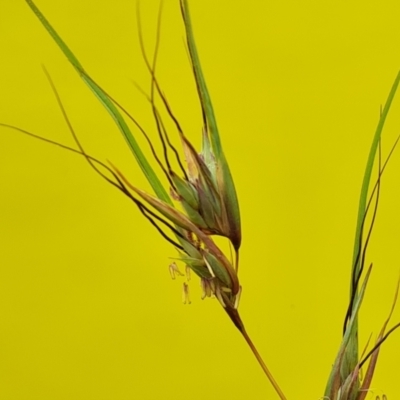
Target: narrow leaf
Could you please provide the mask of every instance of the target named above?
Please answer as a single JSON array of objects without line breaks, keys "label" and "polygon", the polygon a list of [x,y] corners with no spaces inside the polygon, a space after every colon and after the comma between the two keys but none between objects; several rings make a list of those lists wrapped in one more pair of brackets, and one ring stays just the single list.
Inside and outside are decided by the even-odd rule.
[{"label": "narrow leaf", "polygon": [[[222,191],[223,199],[226,203],[226,208],[229,220],[232,224],[231,232],[233,236],[233,240],[231,239],[236,250],[239,249],[241,242],[241,229],[239,205],[235,187],[229,167],[224,155],[221,142],[216,120],[211,100],[202,70],[195,42],[188,4],[188,0],[181,0],[181,9],[186,31],[186,35],[188,47],[201,104],[203,112],[206,118],[207,125],[205,135],[210,134],[213,152],[217,163],[221,169],[222,181],[224,187]],[[206,146],[208,142],[203,139]]]},{"label": "narrow leaf", "polygon": [[219,159],[222,152],[222,148],[216,120],[211,100],[203,74],[196,46],[190,17],[188,1],[186,0],[181,0],[181,9],[186,32],[187,43],[192,64],[195,78],[200,98],[202,108],[206,116],[209,130],[211,135],[211,139],[213,146],[214,153],[217,159]]},{"label": "narrow leaf", "polygon": [[[352,297],[353,295],[353,291],[357,291],[358,287],[353,287],[353,277],[359,275],[361,264],[361,260],[359,256],[362,244],[362,238],[363,222],[365,215],[370,183],[374,162],[384,126],[392,103],[400,82],[400,72],[398,72],[391,89],[380,117],[374,136],[367,161],[362,185],[360,194],[358,212],[353,252],[350,295]],[[352,344],[348,349],[345,355],[346,361],[344,373],[348,374],[354,369],[358,362],[358,343],[357,328],[354,329],[350,340]],[[357,327],[358,323],[356,318],[355,324]],[[350,310],[351,313],[355,312],[353,306],[353,310]]]},{"label": "narrow leaf", "polygon": [[384,125],[392,103],[400,82],[400,71],[399,71],[393,84],[380,117],[375,133],[367,161],[360,195],[355,237],[353,255],[353,263],[352,268],[359,269],[359,264],[355,265],[356,260],[360,249],[360,237],[362,233],[361,231],[367,202],[369,186],[373,167],[376,154]]},{"label": "narrow leaf", "polygon": [[144,174],[158,197],[171,205],[172,201],[141,150],[124,119],[110,99],[94,81],[90,77],[85,71],[83,67],[70,49],[41,12],[32,0],[26,0],[27,3],[47,31],[52,37],[60,49],[64,54],[83,80],[89,87],[110,114],[122,133]]}]

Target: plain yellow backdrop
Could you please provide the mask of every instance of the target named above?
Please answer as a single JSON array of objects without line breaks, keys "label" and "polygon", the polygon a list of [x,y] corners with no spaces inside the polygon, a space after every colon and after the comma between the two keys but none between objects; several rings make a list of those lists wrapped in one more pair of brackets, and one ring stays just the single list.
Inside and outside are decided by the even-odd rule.
[{"label": "plain yellow backdrop", "polygon": [[[243,233],[240,274],[243,292],[240,310],[248,330],[289,400],[321,398],[339,344],[346,305],[359,191],[367,156],[381,107],[400,68],[400,7],[398,1],[281,1],[192,0],[190,6],[198,48],[216,112],[224,146],[234,175],[241,206]],[[125,197],[101,180],[80,157],[6,129],[0,129],[0,400],[59,399],[94,400],[155,399],[275,399],[275,395],[245,343],[214,299],[201,301],[197,278],[191,281],[192,305],[181,304],[181,282],[171,280],[168,271],[169,257],[176,255]],[[110,159],[122,169],[137,186],[150,190],[131,154],[109,116],[77,76],[23,0],[0,1],[0,120],[67,144],[74,145],[40,65],[44,64],[54,79],[75,128],[87,151],[103,160]],[[41,9],[95,79],[127,107],[153,135],[155,131],[147,101],[134,86],[134,81],[147,90],[150,82],[137,42],[136,1],[36,0]],[[400,264],[400,189],[400,153],[396,151],[384,177],[379,214],[367,260],[375,265],[362,311],[360,343],[363,348],[370,334],[374,340],[390,308]],[[164,90],[190,138],[199,145],[201,125],[197,99],[184,43],[178,0],[164,0],[158,74]],[[373,386],[375,395],[384,393],[392,400],[400,397],[399,371],[400,334],[395,332],[382,349]],[[141,0],[142,20],[147,50],[153,50],[159,0]],[[383,155],[387,153],[400,129],[400,102],[396,99],[383,137]],[[400,320],[400,310],[396,311],[392,323]]]}]

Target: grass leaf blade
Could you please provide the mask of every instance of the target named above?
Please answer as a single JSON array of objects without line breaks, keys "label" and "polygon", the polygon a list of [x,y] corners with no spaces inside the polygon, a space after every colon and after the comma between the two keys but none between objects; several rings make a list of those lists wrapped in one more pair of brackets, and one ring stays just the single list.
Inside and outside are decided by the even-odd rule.
[{"label": "grass leaf blade", "polygon": [[[236,251],[239,249],[241,242],[241,228],[239,204],[235,187],[231,173],[223,151],[214,111],[211,100],[202,70],[195,42],[190,16],[188,0],[181,0],[181,9],[186,32],[187,43],[191,60],[196,83],[205,120],[206,126],[204,127],[206,131],[203,135],[210,135],[210,139],[212,146],[212,150],[219,168],[220,179],[219,181],[222,200],[226,205],[226,211],[229,223],[230,232],[230,237],[234,246]],[[203,144],[207,144],[207,140],[203,140]]]},{"label": "grass leaf blade", "polygon": [[110,114],[122,133],[144,174],[158,197],[164,201],[172,204],[169,196],[144,155],[124,119],[114,104],[95,82],[90,78],[77,58],[48,21],[32,0],[25,0],[44,27],[54,40],[60,49],[64,54],[83,80],[89,87]]},{"label": "grass leaf blade", "polygon": [[216,158],[219,159],[222,152],[222,147],[218,130],[215,116],[211,100],[202,70],[196,46],[190,17],[189,8],[187,0],[181,0],[181,9],[186,31],[186,37],[194,74],[200,98],[202,108],[207,120],[207,127],[210,131],[211,140]]},{"label": "grass leaf blade", "polygon": [[356,265],[357,256],[360,250],[360,240],[363,221],[366,208],[369,187],[375,158],[384,125],[392,103],[400,82],[400,71],[399,71],[393,84],[380,117],[375,133],[369,154],[365,171],[360,195],[356,230],[353,255],[353,268],[359,269],[359,263]]},{"label": "grass leaf blade", "polygon": [[[360,194],[356,230],[354,243],[351,276],[350,299],[357,296],[358,285],[354,285],[354,277],[359,276],[362,267],[360,254],[362,250],[362,245],[363,225],[367,208],[368,194],[372,172],[382,132],[392,103],[400,82],[400,72],[398,72],[391,89],[381,114],[370,149],[365,170]],[[345,360],[343,364],[344,370],[341,372],[345,375],[351,374],[358,362],[358,326],[357,315],[355,315],[354,328],[351,335],[349,345],[344,356]],[[357,313],[354,307],[350,312],[349,319],[352,314]]]}]

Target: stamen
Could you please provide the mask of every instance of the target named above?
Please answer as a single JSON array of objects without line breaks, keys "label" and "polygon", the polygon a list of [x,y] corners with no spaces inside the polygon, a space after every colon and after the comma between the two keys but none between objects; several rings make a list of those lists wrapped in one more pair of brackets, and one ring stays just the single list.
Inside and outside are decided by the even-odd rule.
[{"label": "stamen", "polygon": [[169,267],[170,274],[172,279],[175,280],[177,274],[179,276],[184,276],[184,275],[179,269],[175,262],[174,262],[170,264]]},{"label": "stamen", "polygon": [[185,268],[186,277],[187,281],[190,281],[191,279],[191,269],[187,264]]},{"label": "stamen", "polygon": [[190,296],[189,291],[189,286],[185,281],[183,284],[183,303],[186,304],[191,304]]},{"label": "stamen", "polygon": [[216,290],[215,282],[213,279],[209,281],[209,282],[211,289],[212,294],[214,294]]},{"label": "stamen", "polygon": [[201,298],[203,301],[206,297],[210,297],[214,294],[215,286],[214,281],[209,279],[201,278],[200,282],[202,290],[202,294]]},{"label": "stamen", "polygon": [[215,285],[214,280],[207,280],[207,296],[209,297],[213,296],[215,289]]},{"label": "stamen", "polygon": [[226,308],[226,305],[222,297],[219,285],[216,285],[216,287],[215,294],[217,298],[223,307]]},{"label": "stamen", "polygon": [[204,300],[206,296],[207,298],[206,286],[207,284],[205,279],[203,278],[201,278],[200,281],[201,291],[202,289],[201,299]]}]

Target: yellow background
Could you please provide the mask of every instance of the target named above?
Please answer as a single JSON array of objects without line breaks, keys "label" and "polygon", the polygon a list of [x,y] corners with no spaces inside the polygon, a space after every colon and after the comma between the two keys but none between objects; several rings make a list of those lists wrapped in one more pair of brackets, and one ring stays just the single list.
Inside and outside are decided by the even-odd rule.
[{"label": "yellow background", "polygon": [[[196,39],[226,151],[234,175],[241,206],[243,229],[240,275],[243,291],[240,311],[249,332],[289,399],[317,399],[322,395],[339,343],[346,304],[359,192],[367,155],[379,114],[400,65],[400,7],[397,1],[281,1],[192,0],[190,4]],[[141,216],[133,204],[99,178],[80,157],[4,128],[0,129],[0,399],[94,399],[272,399],[276,397],[246,345],[215,300],[201,301],[197,278],[192,279],[192,305],[181,304],[181,282],[170,280],[167,266],[174,251]],[[72,121],[87,150],[102,160],[111,159],[140,187],[149,189],[124,141],[105,111],[77,76],[23,0],[0,1],[0,121],[18,126],[63,143],[73,144],[40,65],[45,64],[56,83]],[[135,81],[147,89],[150,81],[138,47],[135,1],[37,0],[37,4],[94,77],[125,105],[154,135],[154,128],[148,104],[131,82]],[[400,266],[400,225],[399,200],[400,153],[396,152],[384,176],[380,209],[368,259],[375,266],[361,315],[361,348],[371,333],[373,341],[389,311]],[[198,144],[201,125],[196,95],[183,40],[184,33],[177,0],[165,0],[158,77],[190,138]],[[397,332],[383,347],[373,385],[375,395],[386,393],[389,400],[400,398],[399,372],[400,336]],[[147,50],[153,49],[158,1],[142,0],[141,5]],[[400,128],[400,102],[396,100],[384,135],[383,150],[386,155]],[[400,319],[400,310],[395,311],[393,323]]]}]

